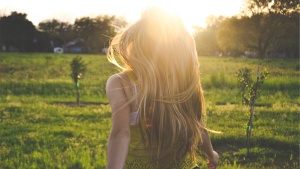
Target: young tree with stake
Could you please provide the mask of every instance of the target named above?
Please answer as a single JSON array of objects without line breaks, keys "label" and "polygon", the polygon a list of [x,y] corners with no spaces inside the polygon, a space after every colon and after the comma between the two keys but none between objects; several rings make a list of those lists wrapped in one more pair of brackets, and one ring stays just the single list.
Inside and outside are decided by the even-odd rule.
[{"label": "young tree with stake", "polygon": [[85,73],[86,69],[86,65],[80,56],[76,56],[78,57],[75,57],[72,61],[70,65],[72,72],[71,71],[71,76],[75,84],[76,92],[76,101],[77,107],[79,104],[80,93],[79,86],[79,81],[83,76]]}]

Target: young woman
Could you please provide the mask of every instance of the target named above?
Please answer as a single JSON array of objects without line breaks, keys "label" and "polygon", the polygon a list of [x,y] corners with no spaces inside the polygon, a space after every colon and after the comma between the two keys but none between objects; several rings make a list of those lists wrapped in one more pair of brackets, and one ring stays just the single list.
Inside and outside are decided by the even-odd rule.
[{"label": "young woman", "polygon": [[206,154],[209,161],[208,166],[214,169],[217,165],[219,157],[212,147],[208,132],[202,119],[205,114],[204,99],[200,81],[199,67],[198,58],[193,38],[187,31],[179,17],[164,11],[158,8],[150,8],[143,13],[141,19],[113,39],[109,48],[108,59],[122,70],[120,73],[113,75],[108,79],[106,91],[112,110],[112,126],[107,149],[107,168],[112,169],[131,168],[129,169],[144,168],[152,169],[163,168],[197,168],[196,159],[199,158],[196,153],[199,149]]}]

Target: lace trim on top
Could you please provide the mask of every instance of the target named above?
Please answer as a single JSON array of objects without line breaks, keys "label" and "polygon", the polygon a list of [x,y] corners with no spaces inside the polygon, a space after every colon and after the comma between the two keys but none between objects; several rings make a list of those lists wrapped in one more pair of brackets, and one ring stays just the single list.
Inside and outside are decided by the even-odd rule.
[{"label": "lace trim on top", "polygon": [[[131,112],[130,117],[130,125],[137,125],[138,123],[138,118],[137,120],[138,115],[138,111],[133,111],[135,112]],[[133,83],[133,95],[136,95],[137,93],[137,89],[136,84]],[[137,109],[137,104],[138,106],[137,100],[135,100],[135,109]]]},{"label": "lace trim on top", "polygon": [[[154,164],[149,163],[145,163],[140,160],[136,159],[137,160],[129,160],[125,161],[125,164],[124,169],[157,169],[157,166]],[[193,169],[199,166],[193,162],[186,159],[180,165],[174,166],[173,165],[172,169]],[[170,168],[170,163],[169,165],[165,168]]]}]

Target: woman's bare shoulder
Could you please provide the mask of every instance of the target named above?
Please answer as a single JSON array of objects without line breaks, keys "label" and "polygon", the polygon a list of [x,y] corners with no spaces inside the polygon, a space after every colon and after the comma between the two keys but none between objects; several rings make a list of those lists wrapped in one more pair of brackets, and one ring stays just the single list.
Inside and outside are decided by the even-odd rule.
[{"label": "woman's bare shoulder", "polygon": [[131,85],[130,81],[127,75],[125,74],[127,73],[122,72],[120,73],[118,73],[113,75],[108,78],[106,85],[106,89],[107,91],[115,89],[125,88],[130,85]]}]

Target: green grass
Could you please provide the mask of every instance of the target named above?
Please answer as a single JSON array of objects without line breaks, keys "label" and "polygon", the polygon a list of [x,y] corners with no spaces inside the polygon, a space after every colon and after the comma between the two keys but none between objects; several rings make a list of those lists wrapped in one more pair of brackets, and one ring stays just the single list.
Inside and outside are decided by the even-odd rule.
[{"label": "green grass", "polygon": [[[108,77],[118,70],[108,63],[104,55],[86,55],[80,54],[87,65],[86,76],[80,82],[80,106],[76,107],[75,88],[70,75],[70,64],[73,58],[78,55],[66,54],[60,55],[43,53],[39,54],[25,53],[0,53],[0,168],[8,169],[13,168],[57,168],[70,169],[76,168],[80,169],[105,168],[107,139],[110,128],[110,110],[105,93],[105,84]],[[300,103],[299,92],[299,60],[272,59],[264,60],[241,58],[200,57],[201,80],[204,89],[207,109],[207,123],[208,127],[215,130],[222,131],[222,134],[211,134],[213,145],[220,155],[220,169],[281,168],[295,169],[299,167],[299,107]],[[254,76],[258,66],[262,69],[266,68],[270,73],[264,84],[257,103],[251,140],[250,156],[247,156],[246,141],[246,126],[249,115],[249,108],[241,105],[241,96],[238,89],[237,80],[234,75],[237,70],[244,67],[251,68]],[[205,168],[206,159],[199,159],[201,168]]]}]

